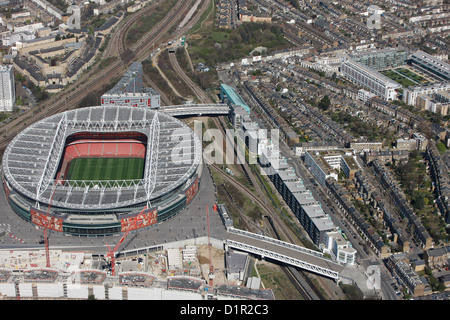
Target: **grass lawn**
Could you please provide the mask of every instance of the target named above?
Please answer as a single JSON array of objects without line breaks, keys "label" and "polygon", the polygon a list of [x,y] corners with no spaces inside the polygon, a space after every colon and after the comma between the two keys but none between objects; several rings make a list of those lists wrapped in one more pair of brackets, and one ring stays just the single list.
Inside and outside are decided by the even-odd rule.
[{"label": "grass lawn", "polygon": [[77,158],[72,160],[68,169],[68,180],[100,181],[111,180],[133,180],[142,179],[145,162],[143,158]]},{"label": "grass lawn", "polygon": [[418,82],[423,84],[428,83],[428,80],[427,80],[421,76],[407,69],[399,68],[398,69],[394,69],[398,72],[405,75],[410,78]]},{"label": "grass lawn", "polygon": [[404,87],[413,86],[418,84],[397,73],[393,71],[382,71],[381,73],[400,84]]}]

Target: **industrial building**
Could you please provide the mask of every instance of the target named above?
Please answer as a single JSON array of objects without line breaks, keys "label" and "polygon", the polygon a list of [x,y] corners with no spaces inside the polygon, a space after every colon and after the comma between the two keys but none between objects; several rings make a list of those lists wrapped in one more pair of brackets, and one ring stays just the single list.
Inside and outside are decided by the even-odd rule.
[{"label": "industrial building", "polygon": [[122,78],[113,88],[101,96],[101,106],[118,106],[141,107],[148,107],[154,109],[158,109],[160,106],[160,94],[152,88],[144,87],[143,80],[143,73],[142,64],[139,62],[133,62],[130,67]]}]

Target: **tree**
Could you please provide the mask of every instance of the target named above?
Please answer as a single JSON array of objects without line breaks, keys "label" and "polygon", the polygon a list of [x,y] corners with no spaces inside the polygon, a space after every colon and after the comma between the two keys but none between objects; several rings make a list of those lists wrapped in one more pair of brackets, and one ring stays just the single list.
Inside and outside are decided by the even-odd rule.
[{"label": "tree", "polygon": [[445,149],[447,149],[445,145],[440,141],[436,144],[436,147],[441,155],[442,154],[447,150]]},{"label": "tree", "polygon": [[414,198],[413,199],[412,203],[415,209],[419,210],[423,210],[423,209],[425,205],[425,200],[423,195],[421,194],[416,194]]},{"label": "tree", "polygon": [[319,108],[326,111],[329,107],[331,103],[329,98],[328,95],[325,95],[320,101],[318,105]]}]

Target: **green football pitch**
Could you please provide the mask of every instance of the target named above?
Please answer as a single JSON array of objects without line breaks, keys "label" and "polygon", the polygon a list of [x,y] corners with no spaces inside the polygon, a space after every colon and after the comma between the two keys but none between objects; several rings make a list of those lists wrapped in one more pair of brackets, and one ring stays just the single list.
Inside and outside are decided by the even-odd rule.
[{"label": "green football pitch", "polygon": [[145,162],[143,158],[76,158],[71,161],[68,169],[67,180],[103,181],[108,180],[133,180],[142,179]]}]

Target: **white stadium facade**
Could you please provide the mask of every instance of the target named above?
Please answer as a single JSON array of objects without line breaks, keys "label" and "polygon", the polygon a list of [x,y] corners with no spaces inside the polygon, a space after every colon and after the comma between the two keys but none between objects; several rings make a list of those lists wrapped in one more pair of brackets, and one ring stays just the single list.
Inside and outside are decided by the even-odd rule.
[{"label": "white stadium facade", "polygon": [[[3,181],[8,201],[13,211],[23,219],[41,227],[68,235],[105,236],[148,227],[154,224],[168,219],[188,205],[198,191],[202,169],[202,148],[200,140],[188,126],[176,118],[149,108],[117,106],[98,106],[67,111],[47,118],[31,125],[17,135],[4,152],[2,165],[3,173]],[[145,159],[142,178],[130,180],[75,181],[64,175],[72,159],[79,157],[107,157],[140,157]]]}]

